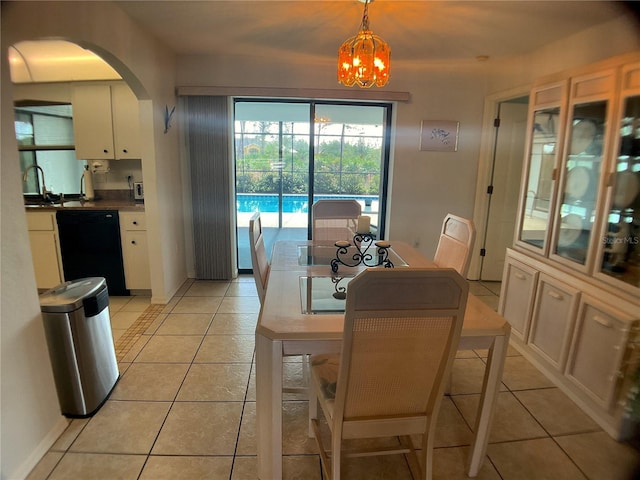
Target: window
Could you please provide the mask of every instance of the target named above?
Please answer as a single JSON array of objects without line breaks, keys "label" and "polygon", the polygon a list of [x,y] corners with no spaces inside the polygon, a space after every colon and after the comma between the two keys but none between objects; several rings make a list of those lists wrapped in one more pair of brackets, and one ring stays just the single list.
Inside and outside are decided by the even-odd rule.
[{"label": "window", "polygon": [[[19,106],[15,108],[15,128],[18,145],[22,173],[27,169],[27,177],[23,185],[23,194],[42,194],[42,183],[46,181],[46,187],[49,192],[60,193],[67,195],[75,195],[79,194],[82,175],[86,161],[76,159],[75,154],[72,114],[72,106],[67,104],[57,105]],[[33,165],[40,167],[44,173],[44,180],[38,168],[28,168]]]}]

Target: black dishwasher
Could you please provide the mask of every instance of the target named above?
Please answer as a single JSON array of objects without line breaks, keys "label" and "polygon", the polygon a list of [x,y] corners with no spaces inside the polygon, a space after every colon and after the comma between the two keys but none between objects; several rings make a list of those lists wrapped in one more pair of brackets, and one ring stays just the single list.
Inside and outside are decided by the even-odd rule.
[{"label": "black dishwasher", "polygon": [[105,277],[109,295],[126,296],[130,294],[126,288],[125,281],[118,212],[114,210],[57,210],[57,219],[60,241],[60,246],[65,280],[69,281],[87,277]]}]

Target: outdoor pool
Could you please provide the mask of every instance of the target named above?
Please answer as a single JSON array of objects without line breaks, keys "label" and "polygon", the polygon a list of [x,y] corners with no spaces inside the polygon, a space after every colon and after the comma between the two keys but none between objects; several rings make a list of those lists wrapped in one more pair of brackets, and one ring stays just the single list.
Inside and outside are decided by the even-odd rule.
[{"label": "outdoor pool", "polygon": [[[237,211],[244,213],[256,212],[267,213],[279,211],[279,196],[276,194],[238,194],[236,201]],[[308,197],[305,195],[289,195],[282,195],[282,211],[285,213],[308,213],[309,209]],[[316,199],[354,199],[361,202],[364,206],[365,199],[377,200],[377,196],[364,196],[358,195],[346,196],[333,195],[329,196],[317,196]]]}]

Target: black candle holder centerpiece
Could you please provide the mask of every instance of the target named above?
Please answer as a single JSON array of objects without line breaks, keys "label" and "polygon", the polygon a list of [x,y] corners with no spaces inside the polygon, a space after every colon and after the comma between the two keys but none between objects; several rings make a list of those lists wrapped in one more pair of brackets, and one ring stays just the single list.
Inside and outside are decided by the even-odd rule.
[{"label": "black candle holder centerpiece", "polygon": [[[331,268],[334,273],[337,272],[340,265],[351,267],[355,267],[361,265],[368,267],[384,266],[386,268],[394,268],[393,264],[389,259],[389,253],[390,243],[385,241],[374,241],[373,235],[369,233],[356,233],[352,242],[346,241],[338,241],[334,243],[337,248],[336,257],[331,260]],[[354,246],[356,250],[352,255],[349,255],[349,247]],[[369,251],[375,245],[375,254]]]}]

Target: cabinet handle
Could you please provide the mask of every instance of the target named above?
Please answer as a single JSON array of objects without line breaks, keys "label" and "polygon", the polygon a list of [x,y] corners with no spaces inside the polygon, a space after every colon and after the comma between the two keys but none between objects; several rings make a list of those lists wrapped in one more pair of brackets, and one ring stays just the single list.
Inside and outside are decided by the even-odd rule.
[{"label": "cabinet handle", "polygon": [[104,149],[103,152],[103,153],[107,154],[105,153],[108,153],[108,150],[106,149]]},{"label": "cabinet handle", "polygon": [[132,221],[133,225],[137,225],[137,221],[133,221],[133,223]]},{"label": "cabinet handle", "polygon": [[521,280],[525,280],[526,278],[527,277],[523,274],[518,272],[516,272],[514,276],[518,279]]},{"label": "cabinet handle", "polygon": [[137,241],[133,240],[132,239],[131,244],[135,245],[137,243],[135,242]]},{"label": "cabinet handle", "polygon": [[598,315],[594,315],[592,318],[595,322],[605,327],[606,328],[612,328],[613,326],[612,322],[608,319],[604,317]]},{"label": "cabinet handle", "polygon": [[549,291],[548,295],[557,300],[563,300],[564,296],[559,293],[554,291]]},{"label": "cabinet handle", "polygon": [[128,153],[128,150],[127,149],[123,149],[123,153]]}]

